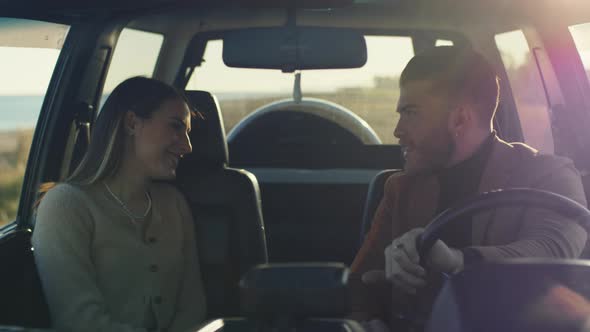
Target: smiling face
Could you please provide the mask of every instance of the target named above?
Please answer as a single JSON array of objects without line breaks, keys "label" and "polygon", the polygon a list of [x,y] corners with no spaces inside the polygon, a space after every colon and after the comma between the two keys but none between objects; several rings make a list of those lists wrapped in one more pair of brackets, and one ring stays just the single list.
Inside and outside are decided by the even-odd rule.
[{"label": "smiling face", "polygon": [[188,135],[191,129],[191,114],[187,105],[183,100],[176,98],[164,101],[160,107],[147,119],[142,119],[129,112],[127,121],[132,123],[134,129],[132,138],[135,163],[138,173],[141,169],[147,177],[154,179],[174,179],[179,160],[182,156],[191,152],[192,148]]},{"label": "smiling face", "polygon": [[450,110],[449,96],[441,91],[433,81],[426,79],[406,82],[401,88],[397,111],[401,116],[393,134],[399,139],[405,159],[405,171],[409,173],[423,173],[443,168],[449,163],[455,147],[452,135],[449,128]]}]

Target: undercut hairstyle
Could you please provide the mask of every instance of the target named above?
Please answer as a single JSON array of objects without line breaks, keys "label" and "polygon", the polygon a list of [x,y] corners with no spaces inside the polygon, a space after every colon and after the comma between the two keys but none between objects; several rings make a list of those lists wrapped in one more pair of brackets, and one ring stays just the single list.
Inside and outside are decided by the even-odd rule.
[{"label": "undercut hairstyle", "polygon": [[469,47],[453,46],[442,46],[431,48],[414,56],[409,62],[400,76],[400,87],[412,81],[427,80],[433,81],[436,89],[442,93],[447,93],[450,98],[463,99],[469,102],[478,109],[482,125],[486,126],[491,124],[498,106],[500,92],[499,79],[492,65],[480,54]]}]

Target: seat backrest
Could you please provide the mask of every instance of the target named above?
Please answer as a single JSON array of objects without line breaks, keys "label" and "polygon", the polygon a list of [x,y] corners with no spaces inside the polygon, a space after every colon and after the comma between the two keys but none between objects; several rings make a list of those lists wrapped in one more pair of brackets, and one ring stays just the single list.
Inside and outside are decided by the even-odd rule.
[{"label": "seat backrest", "polygon": [[186,97],[200,115],[194,118],[190,135],[193,152],[181,160],[177,172],[177,184],[186,197],[194,216],[201,270],[207,298],[208,317],[224,317],[239,315],[239,292],[238,283],[242,275],[255,265],[267,262],[266,242],[261,209],[260,192],[256,178],[249,172],[228,167],[228,154],[224,127],[216,98],[210,93],[203,91],[186,91]]},{"label": "seat backrest", "polygon": [[400,171],[399,169],[392,169],[388,170],[384,170],[378,173],[373,179],[369,185],[368,191],[363,214],[361,226],[359,248],[363,243],[366,235],[370,228],[377,208],[383,196],[385,183],[391,175]]}]

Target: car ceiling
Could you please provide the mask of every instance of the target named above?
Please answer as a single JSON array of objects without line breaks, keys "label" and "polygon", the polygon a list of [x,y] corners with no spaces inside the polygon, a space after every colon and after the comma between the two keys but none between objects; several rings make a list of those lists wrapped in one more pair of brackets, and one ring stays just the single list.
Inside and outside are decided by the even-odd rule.
[{"label": "car ceiling", "polygon": [[[385,29],[424,29],[462,31],[468,31],[473,27],[485,27],[486,31],[495,33],[508,31],[531,25],[553,24],[560,20],[570,24],[590,22],[590,0],[564,0],[569,3],[564,6],[560,0],[515,0],[380,0],[376,1],[366,0],[326,10],[308,10],[309,6],[301,5],[297,15],[297,25],[314,25]],[[229,29],[252,26],[269,26],[285,24],[288,12],[279,5],[271,6],[263,6],[264,1],[253,1],[260,6],[255,6],[248,2],[250,6],[238,5],[216,8],[193,5],[180,8],[173,6],[167,9],[151,10],[148,15],[140,15],[131,25],[137,28],[166,34],[169,30],[176,33],[179,29],[200,31]],[[264,11],[259,7],[275,7]],[[317,7],[321,6],[318,0]],[[193,29],[198,24],[198,29]]]},{"label": "car ceiling", "polygon": [[207,9],[216,8],[285,8],[294,6],[298,8],[354,8],[358,10],[377,8],[381,11],[385,10],[390,15],[415,19],[449,20],[453,21],[460,20],[465,21],[470,19],[478,21],[486,18],[507,20],[512,17],[520,21],[537,17],[544,17],[551,12],[551,19],[566,17],[570,21],[582,20],[581,16],[587,18],[590,11],[590,2],[586,0],[423,0],[87,0],[83,1],[73,0],[53,0],[49,1],[33,0],[0,0],[0,7],[4,15],[11,16],[26,16],[38,18],[42,17],[66,19],[106,13],[123,14],[167,11],[182,8]]}]

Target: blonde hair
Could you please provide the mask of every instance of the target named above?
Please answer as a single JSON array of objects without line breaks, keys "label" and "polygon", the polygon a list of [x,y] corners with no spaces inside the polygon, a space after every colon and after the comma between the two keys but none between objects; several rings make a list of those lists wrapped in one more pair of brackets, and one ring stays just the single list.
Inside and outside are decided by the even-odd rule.
[{"label": "blonde hair", "polygon": [[88,168],[89,158],[83,158],[79,165],[69,177],[64,181],[68,183],[75,183],[81,185],[87,185],[95,183],[114,174],[118,168],[119,159],[119,150],[123,150],[121,140],[117,138],[122,130],[121,127],[122,117],[118,117],[114,125],[116,127],[111,133],[105,148],[103,157],[98,166],[93,174],[83,174],[84,170]]},{"label": "blonde hair", "polygon": [[[63,182],[81,185],[88,185],[96,183],[116,174],[123,158],[125,129],[123,124],[125,114],[130,111],[140,118],[147,119],[165,102],[169,100],[179,99],[190,105],[185,96],[173,87],[160,81],[144,77],[134,77],[124,81],[117,86],[108,97],[93,127],[91,138],[88,148],[83,158],[72,174]],[[57,184],[53,182],[42,183],[39,191],[42,195]]]}]

